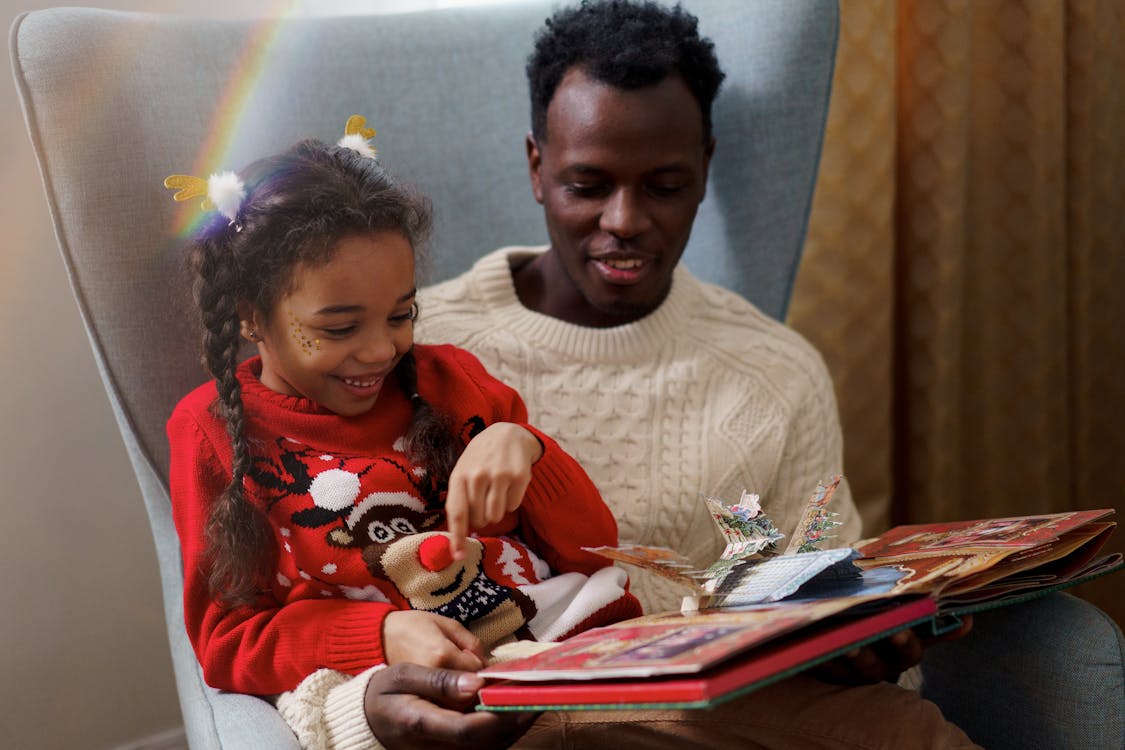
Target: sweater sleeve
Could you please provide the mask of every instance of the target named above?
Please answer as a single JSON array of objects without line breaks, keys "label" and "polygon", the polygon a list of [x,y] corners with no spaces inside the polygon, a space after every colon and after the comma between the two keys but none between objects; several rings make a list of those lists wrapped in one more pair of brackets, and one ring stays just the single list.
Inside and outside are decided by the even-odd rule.
[{"label": "sweater sleeve", "polygon": [[319,668],[328,668],[354,675],[383,661],[382,622],[394,606],[384,603],[340,599],[304,600],[283,604],[267,591],[260,594],[252,605],[229,608],[221,605],[210,596],[207,574],[205,532],[207,516],[212,503],[229,483],[229,461],[223,462],[211,435],[189,410],[177,409],[166,426],[171,448],[170,488],[174,519],[180,539],[184,574],[184,615],[187,632],[208,684],[219,689],[266,696],[290,690]]},{"label": "sweater sleeve", "polygon": [[297,737],[302,750],[384,750],[367,723],[364,709],[365,691],[372,674],[383,666],[377,666],[354,677],[341,672],[327,669],[318,670],[300,683],[294,690],[278,696],[276,705],[280,713]]},{"label": "sweater sleeve", "polygon": [[566,613],[553,621],[536,619],[528,625],[537,640],[561,640],[588,629],[640,616],[642,609],[640,601],[629,591],[627,573],[602,556],[586,551],[583,547],[616,546],[618,542],[616,521],[592,481],[578,463],[551,438],[533,426],[523,423],[524,427],[537,436],[544,448],[543,455],[533,468],[532,479],[518,512],[520,533],[526,543],[549,564],[554,574],[583,573],[587,582],[582,594],[575,595]]},{"label": "sweater sleeve", "polygon": [[616,521],[593,482],[580,464],[553,439],[529,423],[526,405],[516,391],[489,374],[475,356],[463,350],[453,349],[465,373],[474,382],[490,406],[492,422],[508,422],[520,425],[534,434],[543,446],[543,453],[532,469],[532,478],[518,513],[520,532],[532,549],[547,561],[555,572],[580,572],[588,575],[613,563],[598,555],[584,551],[583,547],[614,546],[619,542]]},{"label": "sweater sleeve", "polygon": [[580,572],[588,575],[612,564],[608,559],[582,549],[584,547],[615,546],[619,543],[616,521],[592,481],[576,460],[561,448],[555,440],[525,422],[524,427],[537,436],[544,447],[543,455],[533,468],[533,476],[519,511],[521,529],[527,543],[542,556],[556,572]]}]

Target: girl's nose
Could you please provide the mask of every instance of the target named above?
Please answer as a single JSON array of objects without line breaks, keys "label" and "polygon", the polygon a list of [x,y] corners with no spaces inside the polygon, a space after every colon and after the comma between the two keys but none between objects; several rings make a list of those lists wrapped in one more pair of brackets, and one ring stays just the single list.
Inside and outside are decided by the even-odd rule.
[{"label": "girl's nose", "polygon": [[393,337],[382,331],[369,335],[363,342],[361,347],[355,354],[356,359],[365,363],[376,364],[388,362],[396,356],[396,349]]},{"label": "girl's nose", "polygon": [[426,569],[432,572],[440,571],[449,567],[453,561],[449,540],[446,535],[438,533],[431,536],[422,542],[418,549],[419,560]]}]

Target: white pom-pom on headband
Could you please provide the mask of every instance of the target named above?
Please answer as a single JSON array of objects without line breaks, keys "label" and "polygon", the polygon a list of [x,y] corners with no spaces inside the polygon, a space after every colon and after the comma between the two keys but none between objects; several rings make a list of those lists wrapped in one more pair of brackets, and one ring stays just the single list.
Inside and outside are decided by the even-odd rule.
[{"label": "white pom-pom on headband", "polygon": [[[178,191],[172,197],[178,202],[202,197],[201,210],[216,210],[234,224],[246,194],[245,185],[233,170],[212,174],[206,182],[200,178],[188,175],[171,175],[164,180],[165,187]],[[375,129],[366,127],[366,119],[361,115],[351,115],[345,126],[345,135],[338,141],[337,146],[351,149],[368,158],[376,158],[376,150],[368,141],[376,135]]]},{"label": "white pom-pom on headband", "polygon": [[242,202],[246,196],[245,186],[236,173],[228,170],[217,174],[212,174],[208,180],[207,196],[218,212],[229,219],[233,225],[241,206]]},{"label": "white pom-pom on headband", "polygon": [[176,202],[185,201],[194,198],[202,198],[201,209],[205,211],[216,210],[228,219],[230,224],[234,224],[246,194],[244,184],[235,172],[228,171],[212,174],[207,181],[200,178],[188,175],[171,175],[164,180],[164,186],[178,191],[172,196]]}]

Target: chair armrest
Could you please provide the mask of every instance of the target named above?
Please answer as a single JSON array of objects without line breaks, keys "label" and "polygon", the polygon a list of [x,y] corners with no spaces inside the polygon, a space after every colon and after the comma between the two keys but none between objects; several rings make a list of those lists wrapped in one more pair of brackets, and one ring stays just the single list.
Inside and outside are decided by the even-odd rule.
[{"label": "chair armrest", "polygon": [[923,696],[935,702],[946,717],[962,728],[975,742],[993,750],[1067,748],[1071,750],[1093,750],[1125,748],[1125,637],[1110,617],[1090,603],[1062,592],[1037,599],[975,614],[973,631],[963,639],[930,647],[923,658]]}]

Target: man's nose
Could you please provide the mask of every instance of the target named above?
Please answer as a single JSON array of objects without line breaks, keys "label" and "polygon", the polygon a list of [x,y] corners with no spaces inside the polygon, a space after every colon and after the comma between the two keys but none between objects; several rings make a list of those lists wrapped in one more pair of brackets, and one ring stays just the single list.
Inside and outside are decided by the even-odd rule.
[{"label": "man's nose", "polygon": [[623,187],[614,191],[608,199],[601,214],[600,228],[604,231],[620,238],[629,238],[641,234],[651,226],[651,220],[646,207],[644,197],[639,190]]}]

